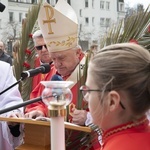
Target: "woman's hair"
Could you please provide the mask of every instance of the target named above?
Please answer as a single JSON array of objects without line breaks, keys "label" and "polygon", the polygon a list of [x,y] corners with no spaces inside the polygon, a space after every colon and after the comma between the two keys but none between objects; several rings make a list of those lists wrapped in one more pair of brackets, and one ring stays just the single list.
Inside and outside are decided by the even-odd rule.
[{"label": "woman's hair", "polygon": [[20,41],[18,40],[14,42],[16,43],[13,44],[13,51],[14,53],[18,53],[18,52],[20,45]]},{"label": "woman's hair", "polygon": [[150,107],[150,56],[149,51],[145,49],[141,46],[136,44],[128,43],[124,43],[120,44],[116,44],[108,46],[98,51],[96,55],[93,58],[90,64],[90,67],[92,75],[95,81],[99,81],[100,82],[95,82],[99,88],[105,90],[103,91],[112,90],[117,90],[115,91],[123,90],[127,91],[129,93],[131,101],[130,102],[131,108],[134,114],[138,115],[139,114],[145,113]]}]

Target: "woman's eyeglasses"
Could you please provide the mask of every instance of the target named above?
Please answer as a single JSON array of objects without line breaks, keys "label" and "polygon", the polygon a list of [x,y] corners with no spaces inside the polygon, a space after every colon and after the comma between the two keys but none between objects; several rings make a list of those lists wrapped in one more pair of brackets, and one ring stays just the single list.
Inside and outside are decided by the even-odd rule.
[{"label": "woman's eyeglasses", "polygon": [[87,98],[89,97],[87,97],[90,92],[92,91],[103,92],[101,90],[97,89],[89,89],[89,87],[88,87],[84,85],[80,87],[80,91],[82,92],[83,98],[87,101],[89,100]]},{"label": "woman's eyeglasses", "polygon": [[[80,91],[82,92],[83,98],[87,101],[88,101],[88,97],[89,93],[94,91],[98,92],[102,92],[102,90],[96,89],[89,89],[89,87],[88,87],[84,85],[80,87]],[[125,109],[125,108],[121,101],[120,102],[120,106],[123,108],[121,109]]]},{"label": "woman's eyeglasses", "polygon": [[42,50],[43,46],[47,49],[47,46],[45,45],[39,45],[41,46],[36,46],[34,47],[38,50]]}]

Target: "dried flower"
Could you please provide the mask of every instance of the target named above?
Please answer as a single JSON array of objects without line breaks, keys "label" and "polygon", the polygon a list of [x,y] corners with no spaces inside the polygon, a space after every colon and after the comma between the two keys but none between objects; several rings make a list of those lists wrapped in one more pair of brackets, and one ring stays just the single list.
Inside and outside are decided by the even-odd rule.
[{"label": "dried flower", "polygon": [[24,62],[23,65],[25,67],[28,69],[30,68],[30,64],[26,62]]},{"label": "dried flower", "polygon": [[33,35],[31,34],[29,34],[29,38],[32,38]]},{"label": "dried flower", "polygon": [[138,41],[134,39],[132,39],[128,42],[138,44]]},{"label": "dried flower", "polygon": [[27,49],[25,51],[26,54],[31,55],[31,50]]}]

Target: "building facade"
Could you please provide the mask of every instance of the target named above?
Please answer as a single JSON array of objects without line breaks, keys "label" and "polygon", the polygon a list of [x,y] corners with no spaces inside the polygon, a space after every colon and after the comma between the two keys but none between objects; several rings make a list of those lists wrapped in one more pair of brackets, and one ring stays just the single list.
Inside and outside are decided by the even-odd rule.
[{"label": "building facade", "polygon": [[[125,17],[124,0],[80,0],[82,1],[74,0],[66,0],[73,8],[75,11],[77,15],[79,24],[79,40],[81,45],[85,50],[89,48],[92,43],[96,43],[99,44],[99,41],[100,37],[104,35],[108,30],[111,25],[117,22]],[[5,10],[2,12],[0,12],[0,39],[7,45],[11,52],[12,43],[20,36],[20,34],[22,25],[22,21],[26,16],[29,8],[32,6],[37,4],[39,0],[0,0],[0,2],[6,6]],[[47,0],[47,2],[54,6],[58,0]]]},{"label": "building facade", "polygon": [[[108,30],[111,25],[120,21],[120,20],[125,18],[124,0],[83,0],[78,3],[76,1],[72,0],[69,1],[76,12],[78,16],[79,22],[79,36],[81,43],[82,46],[88,49],[91,44],[95,43],[99,44],[100,40],[99,42],[100,37],[107,33]],[[88,44],[88,47],[85,46]]]},{"label": "building facade", "polygon": [[5,8],[3,12],[0,12],[0,40],[1,40],[5,43],[5,47],[9,54],[11,54],[12,50],[12,45],[14,41],[20,37],[21,33],[22,25],[22,21],[26,16],[28,11],[31,6],[37,4],[38,1],[32,0],[1,0],[0,3],[0,10],[2,4],[5,5]]}]

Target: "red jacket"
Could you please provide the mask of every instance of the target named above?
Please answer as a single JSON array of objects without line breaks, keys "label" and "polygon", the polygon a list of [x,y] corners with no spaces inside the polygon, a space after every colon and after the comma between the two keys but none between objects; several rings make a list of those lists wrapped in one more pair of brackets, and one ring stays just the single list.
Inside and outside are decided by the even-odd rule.
[{"label": "red jacket", "polygon": [[[37,75],[32,78],[32,90],[34,90],[34,89],[40,82],[41,81],[42,81],[46,78],[44,77],[48,74],[43,74],[41,73]],[[40,58],[38,57],[36,57],[34,64],[34,68],[36,68],[40,66],[41,65]]]}]

